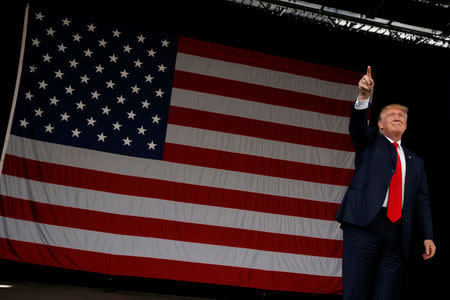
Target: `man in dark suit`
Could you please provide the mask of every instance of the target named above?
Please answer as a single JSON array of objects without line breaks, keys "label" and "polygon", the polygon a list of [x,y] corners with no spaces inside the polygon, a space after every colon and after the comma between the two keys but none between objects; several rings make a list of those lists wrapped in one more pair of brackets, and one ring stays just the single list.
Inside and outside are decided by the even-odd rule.
[{"label": "man in dark suit", "polygon": [[349,129],[355,151],[355,170],[352,181],[348,188],[339,208],[336,218],[342,225],[343,233],[343,299],[400,299],[403,273],[406,261],[410,252],[413,227],[421,228],[425,248],[424,259],[429,259],[434,256],[436,249],[433,238],[430,203],[423,161],[412,152],[401,146],[401,137],[406,129],[408,109],[404,105],[394,104],[388,105],[381,110],[378,122],[378,131],[368,125],[369,99],[373,91],[374,83],[369,65],[366,73],[359,82],[359,95],[351,111]]}]

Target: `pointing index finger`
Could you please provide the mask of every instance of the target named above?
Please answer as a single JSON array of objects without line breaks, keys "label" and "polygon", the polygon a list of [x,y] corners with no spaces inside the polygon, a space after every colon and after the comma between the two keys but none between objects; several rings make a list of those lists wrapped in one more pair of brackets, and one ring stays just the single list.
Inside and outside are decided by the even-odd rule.
[{"label": "pointing index finger", "polygon": [[369,65],[367,68],[367,74],[371,79],[371,68]]}]

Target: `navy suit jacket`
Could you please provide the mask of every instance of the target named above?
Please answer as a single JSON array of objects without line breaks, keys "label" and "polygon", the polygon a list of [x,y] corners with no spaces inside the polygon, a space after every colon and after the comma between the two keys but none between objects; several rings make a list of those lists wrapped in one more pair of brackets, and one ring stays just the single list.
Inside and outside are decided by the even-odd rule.
[{"label": "navy suit jacket", "polygon": [[[349,130],[355,152],[355,171],[351,182],[340,205],[335,219],[342,224],[349,224],[362,227],[366,226],[372,221],[383,205],[396,164],[397,156],[395,148],[387,139],[376,130],[368,126],[368,109],[360,110],[353,108],[350,117]],[[405,155],[406,169],[404,199],[402,211],[402,250],[405,257],[409,255],[413,230],[418,224],[424,239],[433,239],[430,202],[425,171],[422,159],[402,146]]]}]

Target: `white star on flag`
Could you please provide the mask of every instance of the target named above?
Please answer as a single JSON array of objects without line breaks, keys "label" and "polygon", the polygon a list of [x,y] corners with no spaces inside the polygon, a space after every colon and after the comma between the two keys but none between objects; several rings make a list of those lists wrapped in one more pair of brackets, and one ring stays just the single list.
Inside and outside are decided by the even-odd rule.
[{"label": "white star on flag", "polygon": [[64,114],[60,114],[61,118],[61,121],[65,121],[68,122],[69,120],[70,115],[67,114],[67,112],[64,112]]},{"label": "white star on flag", "polygon": [[78,130],[78,128],[73,129],[75,130],[71,130],[72,133],[72,137],[76,137],[79,138],[79,134],[82,132]]},{"label": "white star on flag", "polygon": [[27,122],[25,118],[22,120],[20,120],[20,125],[21,127],[25,127],[26,128],[29,123],[30,122]]},{"label": "white star on flag", "polygon": [[45,128],[45,132],[53,133],[51,132],[53,131],[55,127],[53,127],[50,123],[46,126],[44,126]]},{"label": "white star on flag", "polygon": [[131,146],[131,144],[132,140],[130,139],[128,138],[130,137],[126,137],[126,139],[123,139],[123,143],[124,141],[123,145],[130,146]]},{"label": "white star on flag", "polygon": [[144,126],[142,126],[138,128],[137,127],[138,133],[139,134],[145,135],[145,131],[148,130],[142,127]]},{"label": "white star on flag", "polygon": [[105,139],[108,137],[104,135],[102,131],[100,134],[97,134],[98,138],[98,142],[99,141],[105,142]]},{"label": "white star on flag", "polygon": [[149,151],[151,148],[151,150],[155,150],[155,147],[158,145],[154,143],[153,140],[149,143],[147,143]]}]

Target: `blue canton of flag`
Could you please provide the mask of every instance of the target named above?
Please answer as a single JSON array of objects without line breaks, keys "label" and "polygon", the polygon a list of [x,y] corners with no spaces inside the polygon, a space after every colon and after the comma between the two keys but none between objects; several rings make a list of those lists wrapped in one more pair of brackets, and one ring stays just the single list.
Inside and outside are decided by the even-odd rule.
[{"label": "blue canton of flag", "polygon": [[37,12],[30,16],[20,85],[11,133],[29,138],[68,145],[121,154],[157,159],[162,159],[166,132],[177,46],[177,38],[166,34],[137,31],[123,25],[117,26],[96,23],[82,18],[57,18]]}]

